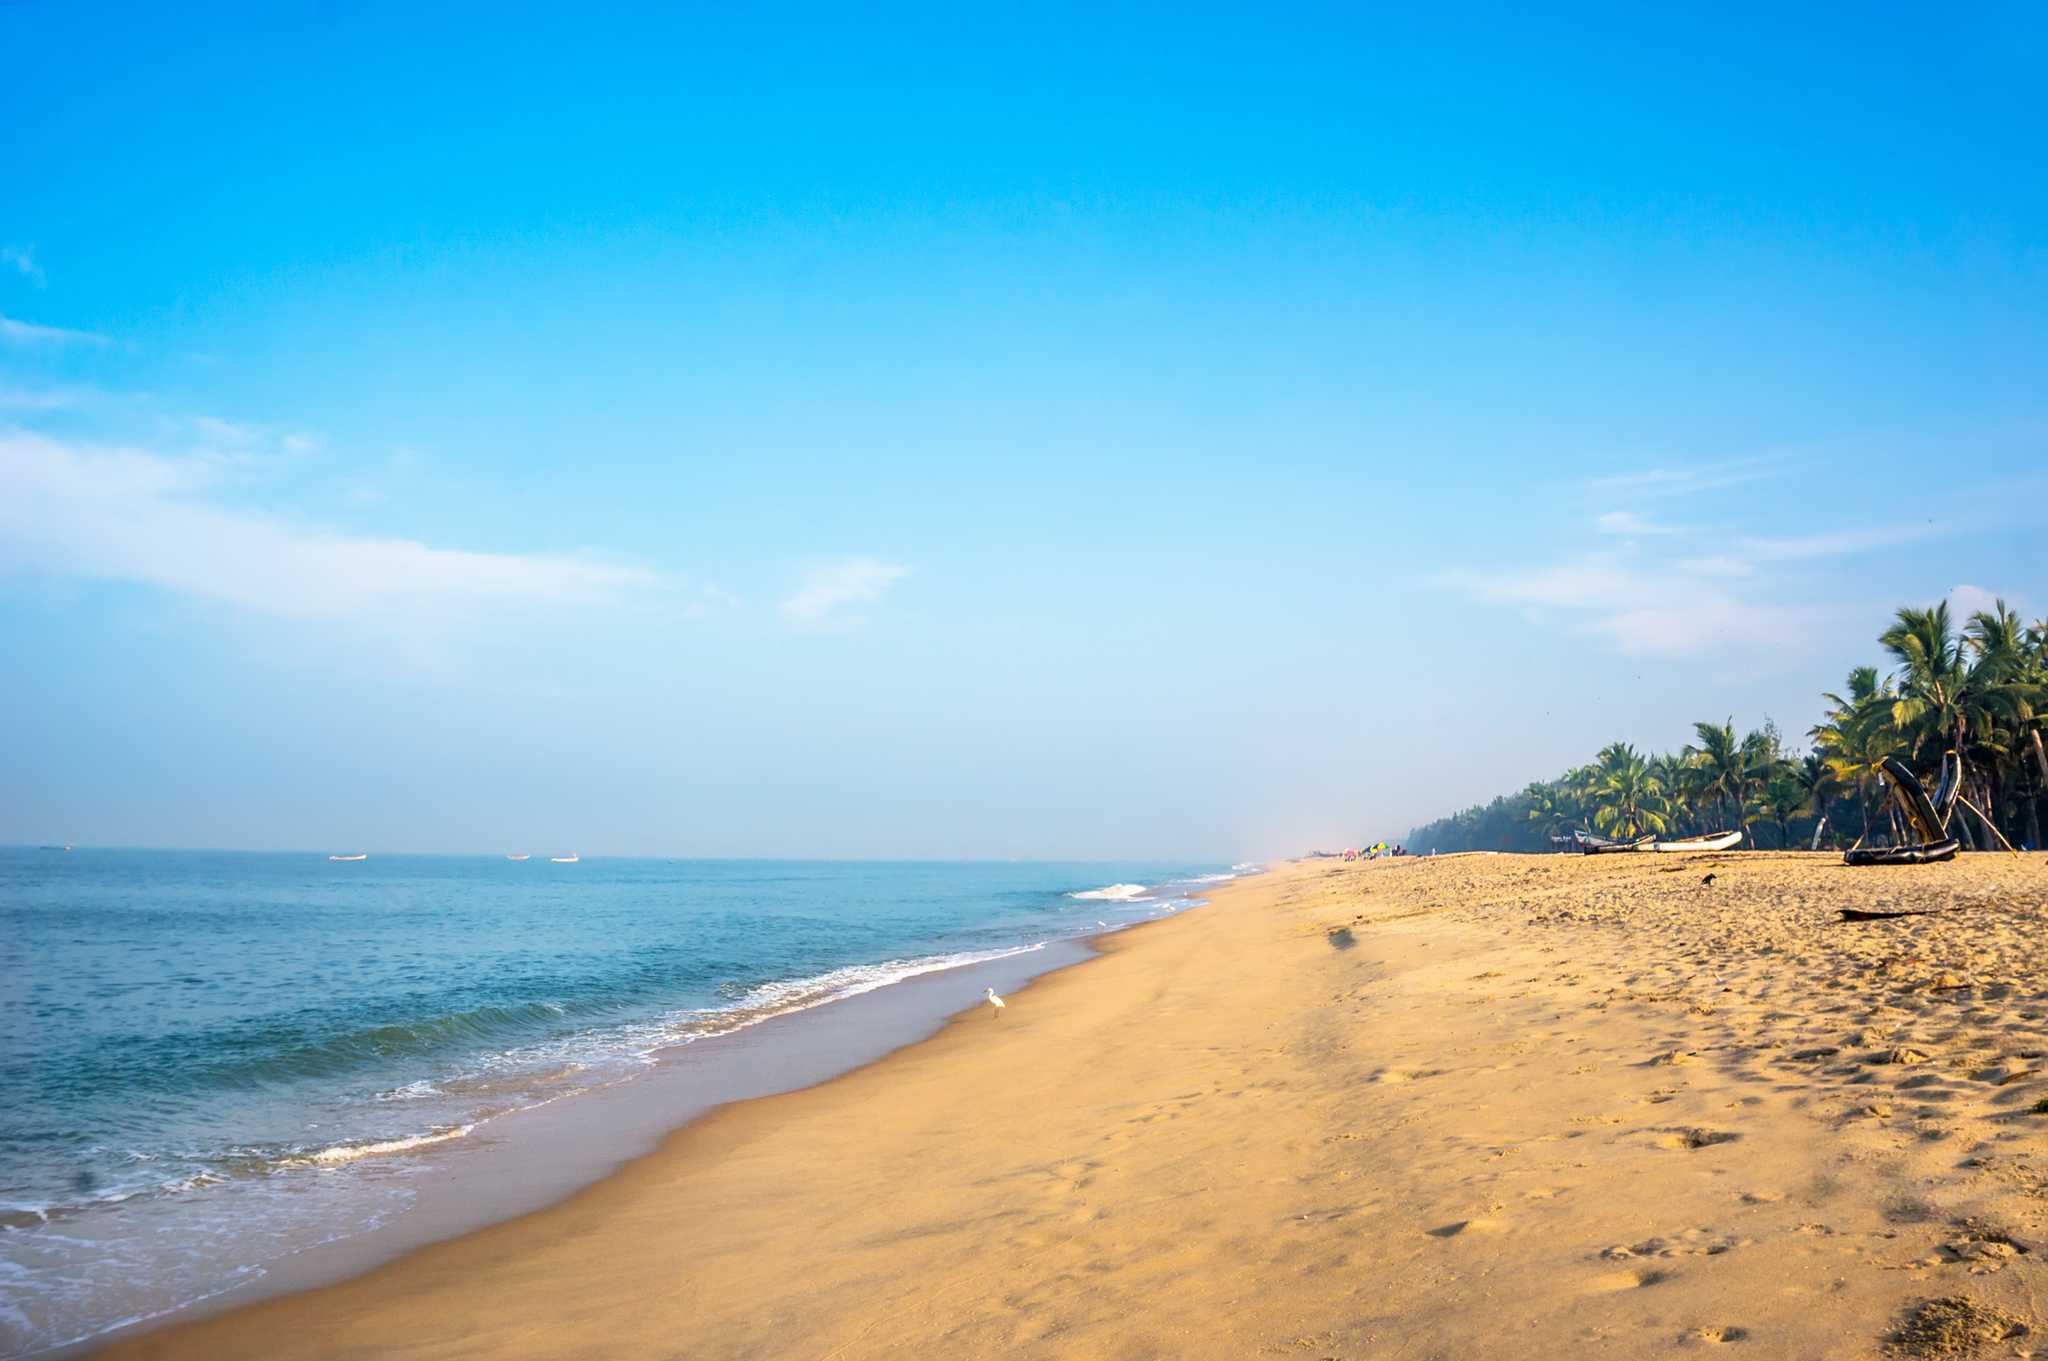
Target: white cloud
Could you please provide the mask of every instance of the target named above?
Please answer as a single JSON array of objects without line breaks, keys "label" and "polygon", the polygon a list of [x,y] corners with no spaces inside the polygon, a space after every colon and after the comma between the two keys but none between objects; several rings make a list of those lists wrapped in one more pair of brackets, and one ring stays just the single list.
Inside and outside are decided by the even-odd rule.
[{"label": "white cloud", "polygon": [[66,443],[28,431],[0,429],[0,544],[0,564],[90,579],[132,581],[273,616],[312,618],[468,613],[487,608],[607,606],[627,603],[667,589],[668,582],[649,569],[566,555],[496,553],[437,547],[413,540],[348,534],[285,516],[222,503],[219,463],[197,458],[172,458],[143,449]]},{"label": "white cloud", "polygon": [[201,416],[191,419],[191,425],[203,437],[209,440],[235,447],[243,447],[257,442],[261,434],[255,427],[215,417]]},{"label": "white cloud", "polygon": [[29,412],[43,412],[67,409],[79,404],[79,393],[61,389],[42,389],[0,388],[0,411]]},{"label": "white cloud", "polygon": [[[1954,534],[1956,526],[1936,520],[1779,537],[1748,535],[1736,537],[1719,552],[1676,556],[1656,542],[1658,526],[1625,510],[1600,515],[1598,527],[1630,538],[1615,549],[1509,571],[1458,574],[1449,581],[1478,599],[1565,614],[1583,631],[1608,639],[1622,652],[1683,656],[1722,650],[1797,647],[1828,625],[1829,613],[1817,603],[1785,603],[1802,585],[1785,579],[1780,564],[1818,563]],[[1666,483],[1693,476],[1690,472],[1657,470],[1632,476],[1639,490],[1646,480]],[[1990,599],[1975,587],[1958,587],[1963,599]],[[1738,476],[1745,466],[1736,464],[1709,475]]]},{"label": "white cloud", "polygon": [[1653,522],[1633,512],[1627,511],[1614,511],[1597,516],[1596,525],[1604,533],[1627,536],[1662,536],[1680,532],[1677,528]]},{"label": "white cloud", "polygon": [[1460,574],[1451,581],[1482,600],[1564,613],[1583,631],[1606,639],[1621,653],[1673,657],[1693,656],[1744,645],[1796,643],[1811,619],[1811,611],[1747,601],[1729,589],[1626,555],[1608,553],[1528,570],[1487,574]]},{"label": "white cloud", "polygon": [[1780,475],[1786,470],[1784,466],[1770,464],[1759,458],[1743,458],[1677,467],[1658,467],[1588,478],[1584,485],[1591,492],[1609,495],[1620,493],[1651,497],[1691,494],[1755,481]]},{"label": "white cloud", "polygon": [[1946,526],[1929,521],[1920,525],[1893,525],[1864,530],[1832,531],[1786,538],[1744,537],[1737,542],[1740,555],[1754,561],[1785,561],[1848,556],[1880,548],[1941,537],[1952,531]]},{"label": "white cloud", "polygon": [[1681,558],[1674,561],[1673,566],[1675,570],[1693,576],[1738,578],[1753,576],[1757,570],[1753,562],[1732,554],[1708,554]]},{"label": "white cloud", "polygon": [[104,346],[110,343],[107,337],[95,333],[34,324],[0,315],[0,341],[20,345],[68,346],[73,345]]},{"label": "white cloud", "polygon": [[35,259],[32,247],[9,245],[0,247],[0,264],[11,268],[40,287],[45,283],[45,275]]},{"label": "white cloud", "polygon": [[1997,593],[1975,585],[1961,584],[1951,589],[1947,597],[1952,616],[1960,623],[1979,611],[1987,612],[1992,611],[1999,599]]},{"label": "white cloud", "polygon": [[895,583],[909,574],[910,568],[865,557],[852,557],[810,567],[805,571],[796,591],[779,603],[779,612],[788,623],[801,629],[842,631],[860,628],[868,621],[862,608],[879,603]]},{"label": "white cloud", "polygon": [[318,440],[302,432],[284,431],[268,425],[209,416],[198,416],[171,423],[175,430],[187,425],[199,438],[201,447],[223,456],[249,458],[278,455],[299,457],[315,453],[321,448]]}]

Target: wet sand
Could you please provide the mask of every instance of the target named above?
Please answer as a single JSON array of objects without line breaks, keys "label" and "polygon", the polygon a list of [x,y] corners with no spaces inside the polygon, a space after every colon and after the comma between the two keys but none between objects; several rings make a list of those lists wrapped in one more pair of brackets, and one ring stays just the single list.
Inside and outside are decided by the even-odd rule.
[{"label": "wet sand", "polygon": [[[1345,865],[1311,861],[1217,891],[1212,906],[1105,940],[1103,958],[1035,981],[1002,1013],[967,1011],[930,1039],[819,1087],[720,1108],[668,1138],[657,1151],[550,1209],[415,1252],[358,1278],[140,1336],[103,1352],[115,1357],[1300,1357],[1655,1356],[1726,1345],[1770,1357],[2014,1356],[2048,1340],[2048,858],[1975,855],[1942,867],[1849,870],[1829,855],[1465,857]],[[1842,924],[1838,908],[1932,914]]]}]

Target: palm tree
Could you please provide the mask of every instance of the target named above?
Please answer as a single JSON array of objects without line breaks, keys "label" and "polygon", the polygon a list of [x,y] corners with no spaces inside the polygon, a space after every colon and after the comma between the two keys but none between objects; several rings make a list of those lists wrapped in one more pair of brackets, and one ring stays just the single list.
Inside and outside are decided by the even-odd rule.
[{"label": "palm tree", "polygon": [[1525,811],[1525,820],[1535,828],[1539,834],[1548,837],[1560,835],[1573,821],[1570,807],[1561,799],[1555,786],[1539,782],[1528,785],[1519,797]]},{"label": "palm tree", "polygon": [[1603,750],[1599,766],[1599,803],[1595,816],[1596,825],[1603,832],[1628,840],[1647,832],[1660,832],[1667,829],[1662,788],[1651,774],[1648,763],[1630,745],[1616,743]]},{"label": "palm tree", "polygon": [[1835,775],[1826,758],[1819,750],[1808,753],[1797,765],[1793,777],[1802,793],[1801,811],[1811,813],[1818,819],[1815,830],[1817,843],[1820,827],[1825,824],[1827,805],[1837,790]]},{"label": "palm tree", "polygon": [[1736,739],[1731,719],[1722,726],[1700,721],[1694,724],[1698,742],[1684,747],[1684,757],[1700,774],[1700,795],[1732,807],[1737,828],[1746,833],[1745,798],[1753,753],[1748,745]]},{"label": "palm tree", "polygon": [[1868,838],[1870,831],[1870,796],[1884,758],[1898,752],[1903,744],[1891,720],[1896,691],[1891,681],[1881,677],[1876,667],[1860,666],[1848,673],[1846,696],[1829,691],[1823,696],[1833,706],[1811,734],[1834,780],[1854,789],[1861,825],[1856,845]]},{"label": "palm tree", "polygon": [[[1973,743],[1986,778],[1984,813],[1999,821],[2004,791],[2015,788],[2025,777],[2023,752],[2035,755],[2037,771],[2048,770],[2048,757],[2041,754],[2041,707],[2048,698],[2048,677],[2040,674],[2034,640],[2017,615],[2000,598],[1991,610],[1974,612],[1963,628],[1964,644],[1970,656],[1969,687],[1981,696],[1981,708],[1992,717],[1988,732],[1980,728]],[[2038,841],[2039,831],[2034,799],[2023,799],[2029,824],[2027,840]]]},{"label": "palm tree", "polygon": [[1799,766],[1789,761],[1777,761],[1761,784],[1760,804],[1771,817],[1780,832],[1780,849],[1789,848],[1791,842],[1790,823],[1792,818],[1803,811],[1808,801],[1808,792],[1801,782]]},{"label": "palm tree", "polygon": [[[1926,609],[1903,607],[1879,641],[1898,660],[1898,697],[1893,704],[1893,719],[1916,756],[1929,747],[1937,757],[1945,749],[1954,750],[1964,763],[1966,787],[1978,791],[1983,816],[1993,816],[1990,777],[2009,748],[1999,721],[2024,714],[2030,719],[2032,687],[2008,674],[2011,658],[2007,650],[1991,657],[1980,650],[1973,662],[1944,601]],[[2018,633],[2018,621],[2001,605],[1989,634],[2001,648]],[[1982,849],[1991,849],[1990,829],[1980,825],[1978,841]]]}]

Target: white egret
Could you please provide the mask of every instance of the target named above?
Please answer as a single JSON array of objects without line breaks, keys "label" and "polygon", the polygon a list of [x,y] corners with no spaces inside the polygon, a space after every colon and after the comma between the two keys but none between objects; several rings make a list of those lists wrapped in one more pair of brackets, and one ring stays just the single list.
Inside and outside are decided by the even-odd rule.
[{"label": "white egret", "polygon": [[1006,1006],[1005,1001],[994,992],[992,986],[984,990],[986,998],[999,1015]]}]

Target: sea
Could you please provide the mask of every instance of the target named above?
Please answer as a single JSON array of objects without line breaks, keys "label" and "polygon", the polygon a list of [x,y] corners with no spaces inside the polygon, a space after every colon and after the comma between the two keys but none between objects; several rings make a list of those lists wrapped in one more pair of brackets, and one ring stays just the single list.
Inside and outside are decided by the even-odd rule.
[{"label": "sea", "polygon": [[[778,1019],[829,1007],[851,1027],[876,1012],[871,994],[913,982],[936,1007],[954,1011],[980,997],[978,965],[1000,981],[1082,957],[1082,939],[1186,909],[1209,887],[1256,868],[1245,864],[741,861],[374,854],[354,861],[313,854],[0,848],[0,1357],[56,1351],[247,1288],[293,1259],[367,1234],[389,1241],[441,1178],[510,1139],[544,1106],[557,1126],[707,1040],[739,1035],[773,1044],[804,1029]],[[695,1109],[683,1090],[701,1071],[670,1064],[667,1085],[645,1084],[677,1121]]]}]

